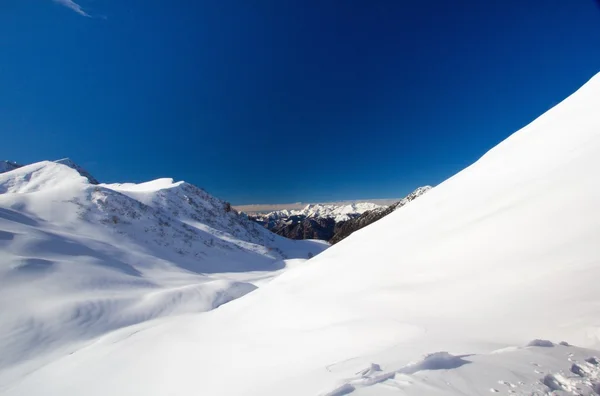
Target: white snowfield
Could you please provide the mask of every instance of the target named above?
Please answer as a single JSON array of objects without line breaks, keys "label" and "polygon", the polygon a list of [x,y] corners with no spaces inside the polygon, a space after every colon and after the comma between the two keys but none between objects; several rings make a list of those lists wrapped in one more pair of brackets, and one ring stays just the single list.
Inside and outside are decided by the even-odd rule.
[{"label": "white snowfield", "polygon": [[292,241],[273,234],[243,216],[227,209],[226,204],[190,184],[164,179],[142,184],[92,185],[88,179],[92,177],[68,159],[57,162],[42,162],[7,171],[0,176],[0,392],[21,376],[80,348],[106,332],[162,316],[208,311],[252,291],[289,266],[321,252],[328,246],[320,241]]},{"label": "white snowfield", "polygon": [[[482,395],[494,393],[524,395],[600,395],[600,210],[600,76],[595,77],[571,97],[491,150],[479,161],[399,210],[354,234],[304,264],[291,269],[256,290],[209,312],[164,317],[115,330],[53,359],[39,369],[4,380],[4,395],[94,396],[123,395]],[[41,300],[43,287],[21,287],[1,296],[14,298],[10,314],[17,314],[24,298],[43,312],[55,312],[46,305],[62,306],[70,301]],[[32,243],[19,250],[22,227],[32,227],[33,220],[14,207],[9,214],[14,224],[4,239],[15,256],[41,247]],[[5,337],[52,324],[61,327],[58,317],[51,317],[25,324]],[[50,196],[36,204],[37,214],[46,207],[58,214],[52,219],[58,232],[61,213]],[[92,294],[95,286],[63,282],[55,294],[68,296],[72,288]],[[95,269],[114,274],[98,262],[84,271]],[[38,270],[45,265],[27,262],[21,266]],[[2,356],[13,358],[10,348],[3,345]],[[127,291],[146,287],[130,281]],[[31,344],[47,344],[45,338],[32,338]],[[73,272],[83,267],[72,261]],[[110,295],[103,300],[115,305]],[[57,287],[50,281],[43,288]]]}]

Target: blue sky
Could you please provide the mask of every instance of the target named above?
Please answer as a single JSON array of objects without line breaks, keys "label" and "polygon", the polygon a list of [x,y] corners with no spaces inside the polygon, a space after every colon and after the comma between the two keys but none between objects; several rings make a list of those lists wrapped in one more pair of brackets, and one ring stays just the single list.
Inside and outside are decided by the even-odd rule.
[{"label": "blue sky", "polygon": [[4,0],[0,1],[0,158],[26,163],[69,156],[103,181],[143,181],[165,176],[187,181],[236,204],[400,197],[419,185],[438,183],[467,166],[500,141],[560,101],[600,71],[600,7],[592,0],[427,1],[355,0],[212,0],[208,1],[158,0]]}]

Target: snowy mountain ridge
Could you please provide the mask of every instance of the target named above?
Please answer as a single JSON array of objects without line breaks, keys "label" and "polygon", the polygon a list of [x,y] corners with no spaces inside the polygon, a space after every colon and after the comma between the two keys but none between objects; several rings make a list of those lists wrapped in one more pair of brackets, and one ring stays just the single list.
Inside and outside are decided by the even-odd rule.
[{"label": "snowy mountain ridge", "polygon": [[281,210],[259,215],[262,219],[276,220],[281,218],[285,218],[293,216],[302,216],[308,218],[332,218],[337,222],[346,221],[367,211],[381,207],[381,205],[367,202],[360,202],[358,203],[354,203],[338,205],[328,204],[307,204],[303,209],[295,210]]},{"label": "snowy mountain ridge", "polygon": [[60,164],[65,165],[75,170],[84,177],[86,177],[88,180],[90,184],[100,184],[100,182],[96,179],[86,170],[74,162],[69,158],[64,158],[53,162]]},{"label": "snowy mountain ridge", "polygon": [[[0,392],[7,381],[81,345],[108,331],[163,316],[210,310],[251,291],[297,259],[306,259],[321,252],[328,245],[315,241],[291,241],[273,234],[228,208],[227,204],[190,184],[164,179],[142,184],[91,184],[91,175],[82,176],[81,168],[72,163],[44,161],[11,170],[0,175],[0,281],[3,286],[0,291]],[[30,363],[35,355],[37,363]]]}]

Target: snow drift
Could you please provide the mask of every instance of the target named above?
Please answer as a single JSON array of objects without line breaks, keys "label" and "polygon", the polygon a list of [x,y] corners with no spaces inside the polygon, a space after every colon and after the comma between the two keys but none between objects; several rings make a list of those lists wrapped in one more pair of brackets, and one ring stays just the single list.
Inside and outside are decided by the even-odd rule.
[{"label": "snow drift", "polygon": [[599,388],[598,352],[588,348],[600,348],[600,213],[596,208],[600,198],[600,75],[562,103],[497,146],[471,166],[389,216],[357,232],[301,267],[291,269],[260,289],[208,313],[164,318],[117,330],[96,340],[93,344],[6,385],[4,392],[10,395],[192,395],[374,395],[398,394],[421,395],[478,395],[491,393],[542,394],[553,391],[565,394],[594,394]]},{"label": "snow drift", "polygon": [[163,316],[210,310],[256,289],[256,283],[272,276],[286,266],[286,260],[294,258],[305,259],[322,251],[328,245],[315,241],[290,241],[273,234],[227,208],[226,203],[187,183],[161,180],[137,185],[92,185],[95,179],[71,161],[62,160],[55,162],[47,161],[12,169],[0,175],[0,382],[0,386],[64,354],[71,353],[94,338],[112,330]]}]

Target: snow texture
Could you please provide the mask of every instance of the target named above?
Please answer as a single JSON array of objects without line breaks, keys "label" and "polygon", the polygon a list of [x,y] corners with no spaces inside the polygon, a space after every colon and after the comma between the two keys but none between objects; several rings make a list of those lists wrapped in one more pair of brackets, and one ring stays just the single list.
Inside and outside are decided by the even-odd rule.
[{"label": "snow texture", "polygon": [[286,267],[292,258],[306,259],[321,252],[328,245],[315,241],[291,241],[271,233],[228,208],[226,203],[187,183],[163,179],[137,185],[91,185],[94,178],[75,164],[63,161],[46,161],[13,169],[0,175],[0,337],[0,389],[13,378],[36,369],[59,356],[71,353],[95,338],[113,330],[160,317],[195,312],[209,311],[250,292]]}]

